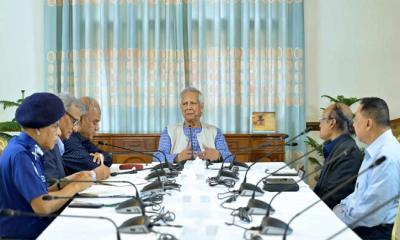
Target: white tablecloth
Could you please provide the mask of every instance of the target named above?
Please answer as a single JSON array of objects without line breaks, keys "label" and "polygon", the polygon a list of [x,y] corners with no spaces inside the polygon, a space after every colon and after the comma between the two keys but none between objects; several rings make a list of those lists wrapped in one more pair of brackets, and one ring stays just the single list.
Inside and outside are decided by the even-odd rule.
[{"label": "white tablecloth", "polygon": [[[245,230],[234,226],[229,226],[224,223],[232,221],[231,211],[220,207],[221,200],[217,199],[217,194],[228,191],[226,187],[220,186],[210,187],[206,182],[206,178],[218,175],[216,170],[206,170],[203,162],[188,162],[181,174],[176,178],[176,182],[182,185],[181,191],[170,191],[165,196],[162,205],[165,209],[176,213],[176,220],[170,224],[183,225],[183,228],[163,227],[153,227],[156,232],[170,233],[179,239],[243,239]],[[138,215],[130,214],[118,214],[113,207],[103,207],[98,209],[78,208],[71,208],[67,207],[60,217],[56,218],[46,230],[40,235],[39,239],[64,239],[68,240],[87,239],[116,239],[116,229],[111,223],[103,220],[92,219],[70,218],[62,217],[63,213],[84,216],[103,216],[111,218],[119,225],[128,219]],[[321,202],[294,220],[290,226],[294,230],[286,239],[325,239],[345,226],[322,201]],[[276,211],[272,216],[286,222],[298,212],[319,199],[306,184],[301,182],[299,192],[284,192],[277,197],[272,204]],[[120,194],[135,195],[134,189],[126,184],[118,187],[113,186],[95,185],[84,192],[102,195],[116,195]],[[265,175],[265,169],[276,169],[284,163],[257,163],[250,171],[246,182],[255,183]],[[136,184],[140,190],[147,182],[144,178],[150,171],[142,171],[136,174],[112,176],[109,180],[126,180]],[[122,239],[157,239],[159,235],[155,233],[143,234],[121,234]],[[252,223],[245,223],[236,218],[236,223],[247,228],[260,225],[263,216],[253,216]],[[233,208],[246,207],[249,197],[238,197],[237,201],[225,205]],[[124,199],[79,199],[79,201],[108,203],[119,202]],[[350,229],[340,235],[335,239],[360,239]],[[268,202],[275,193],[267,192],[258,199]],[[282,236],[270,236],[262,235],[262,239],[282,239]],[[240,182],[244,176],[244,171],[240,171]],[[211,168],[219,168],[220,164],[213,164]],[[118,171],[117,166],[113,166],[111,171]],[[240,185],[239,181],[234,188],[237,189]],[[151,212],[151,207],[145,209]],[[252,232],[247,232],[248,236]]]}]

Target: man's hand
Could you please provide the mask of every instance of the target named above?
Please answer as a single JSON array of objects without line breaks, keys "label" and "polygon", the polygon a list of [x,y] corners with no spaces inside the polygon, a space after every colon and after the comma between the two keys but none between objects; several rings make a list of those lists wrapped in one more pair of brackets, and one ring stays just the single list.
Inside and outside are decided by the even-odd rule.
[{"label": "man's hand", "polygon": [[199,154],[199,158],[204,160],[208,159],[212,161],[215,161],[219,159],[220,155],[219,151],[213,148],[208,147],[204,145],[203,146],[205,150]]},{"label": "man's hand", "polygon": [[100,166],[94,169],[92,170],[94,170],[96,174],[97,180],[102,180],[107,179],[110,175],[110,169],[106,166],[103,164],[100,165]]},{"label": "man's hand", "polygon": [[94,157],[93,158],[93,162],[95,162],[100,165],[101,164],[105,163],[104,162],[104,158],[103,154],[97,152],[95,153],[90,153],[90,156]]},{"label": "man's hand", "polygon": [[[83,171],[73,174],[73,176],[72,181],[92,181],[92,178],[88,171]],[[76,185],[78,185],[80,189],[80,190],[76,191],[78,192],[82,191],[87,188],[93,185],[93,182],[76,182]],[[73,182],[71,182],[72,185]]]},{"label": "man's hand", "polygon": [[188,146],[178,154],[176,158],[176,162],[178,162],[191,159],[192,157],[192,153],[193,153],[191,148],[191,144],[188,144]]}]

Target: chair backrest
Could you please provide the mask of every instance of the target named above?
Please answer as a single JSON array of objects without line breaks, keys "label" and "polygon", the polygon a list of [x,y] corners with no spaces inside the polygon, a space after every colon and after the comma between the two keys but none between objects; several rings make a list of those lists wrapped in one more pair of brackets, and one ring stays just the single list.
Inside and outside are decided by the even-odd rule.
[{"label": "chair backrest", "polygon": [[10,140],[10,136],[6,134],[2,133],[0,133],[0,156],[7,145],[9,140]]},{"label": "chair backrest", "polygon": [[400,204],[398,210],[393,227],[392,234],[392,240],[400,240]]},{"label": "chair backrest", "polygon": [[398,119],[391,120],[391,128],[393,132],[393,133],[398,140],[400,141],[400,118],[396,118]]}]

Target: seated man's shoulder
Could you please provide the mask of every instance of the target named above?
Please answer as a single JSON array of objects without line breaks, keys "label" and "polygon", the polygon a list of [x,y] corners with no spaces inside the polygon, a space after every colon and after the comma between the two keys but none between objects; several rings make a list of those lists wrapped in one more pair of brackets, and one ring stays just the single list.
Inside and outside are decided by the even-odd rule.
[{"label": "seated man's shoulder", "polygon": [[78,144],[82,144],[83,139],[82,138],[80,134],[78,133],[72,133],[70,137],[68,139],[64,140],[63,141],[64,145],[66,146],[71,144],[75,145]]}]

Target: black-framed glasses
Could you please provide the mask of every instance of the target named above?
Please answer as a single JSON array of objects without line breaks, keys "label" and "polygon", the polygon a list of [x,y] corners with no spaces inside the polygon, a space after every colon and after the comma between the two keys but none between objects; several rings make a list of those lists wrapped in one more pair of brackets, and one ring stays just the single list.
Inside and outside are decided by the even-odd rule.
[{"label": "black-framed glasses", "polygon": [[80,122],[80,120],[75,118],[75,117],[71,115],[73,114],[70,114],[67,110],[66,113],[70,118],[72,122],[73,126],[78,126]]}]

